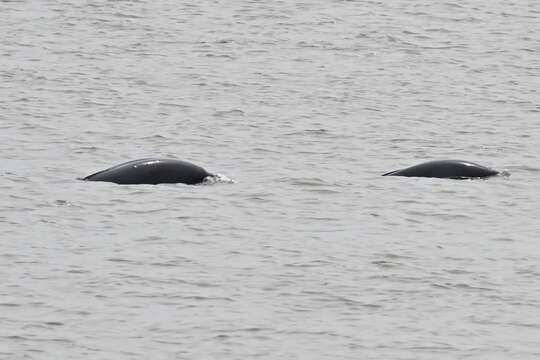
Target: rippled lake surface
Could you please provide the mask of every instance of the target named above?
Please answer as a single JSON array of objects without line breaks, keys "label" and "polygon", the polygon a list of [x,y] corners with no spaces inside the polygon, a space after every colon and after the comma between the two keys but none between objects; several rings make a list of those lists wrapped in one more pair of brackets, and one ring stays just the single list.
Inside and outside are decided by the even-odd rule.
[{"label": "rippled lake surface", "polygon": [[[520,1],[413,2],[409,1],[60,1],[0,1],[0,235],[0,359],[540,359],[540,93],[540,3]],[[234,180],[206,185],[120,185],[82,182],[76,179],[121,162],[149,156],[186,159]],[[510,176],[471,181],[379,176],[383,173],[433,159],[465,159],[508,172]]]}]

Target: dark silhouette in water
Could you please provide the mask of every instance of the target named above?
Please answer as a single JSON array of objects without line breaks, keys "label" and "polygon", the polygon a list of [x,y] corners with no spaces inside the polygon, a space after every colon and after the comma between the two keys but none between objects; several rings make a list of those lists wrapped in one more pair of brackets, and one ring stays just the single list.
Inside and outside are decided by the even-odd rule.
[{"label": "dark silhouette in water", "polygon": [[485,178],[499,174],[499,172],[495,170],[467,161],[455,160],[441,160],[437,161],[431,161],[403,169],[390,172],[382,175],[385,176],[395,176],[418,177],[447,178],[454,179]]},{"label": "dark silhouette in water", "polygon": [[197,184],[203,182],[205,178],[212,175],[202,168],[188,162],[174,159],[162,159],[146,158],[127,162],[98,172],[81,179],[88,181],[100,181],[111,182],[119,184],[149,184],[172,183]]}]

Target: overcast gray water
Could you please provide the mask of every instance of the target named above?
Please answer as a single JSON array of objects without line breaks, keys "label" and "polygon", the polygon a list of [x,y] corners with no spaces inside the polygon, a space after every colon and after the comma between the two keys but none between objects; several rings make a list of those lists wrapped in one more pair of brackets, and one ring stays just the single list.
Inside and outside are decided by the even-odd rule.
[{"label": "overcast gray water", "polygon": [[[301,1],[34,1],[0,1],[0,359],[540,359],[540,94],[540,2],[517,1]],[[76,179],[121,162],[152,156],[188,160],[235,181],[201,185],[121,185],[83,182]],[[511,173],[486,180],[462,181],[421,178],[381,177],[382,173],[434,159],[464,159]]]}]

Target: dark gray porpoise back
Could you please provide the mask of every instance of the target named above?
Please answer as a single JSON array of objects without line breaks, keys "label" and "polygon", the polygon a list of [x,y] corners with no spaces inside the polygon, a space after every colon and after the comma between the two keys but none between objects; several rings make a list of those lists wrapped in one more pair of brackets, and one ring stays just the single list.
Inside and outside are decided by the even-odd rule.
[{"label": "dark gray porpoise back", "polygon": [[390,172],[382,175],[386,176],[426,177],[459,179],[482,178],[493,176],[498,174],[500,172],[468,161],[456,160],[440,160],[438,161],[431,161],[407,168]]},{"label": "dark gray porpoise back", "polygon": [[149,158],[131,161],[118,165],[85,177],[83,180],[111,182],[119,184],[149,184],[172,183],[197,184],[202,182],[206,177],[211,175],[204,169],[191,163],[184,161],[172,159],[155,159]]}]

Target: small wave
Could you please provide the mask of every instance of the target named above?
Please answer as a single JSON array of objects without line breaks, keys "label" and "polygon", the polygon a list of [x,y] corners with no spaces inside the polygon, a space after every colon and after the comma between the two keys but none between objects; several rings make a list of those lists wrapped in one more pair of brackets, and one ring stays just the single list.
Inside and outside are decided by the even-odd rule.
[{"label": "small wave", "polygon": [[280,182],[284,182],[289,183],[296,186],[303,186],[320,187],[331,186],[331,184],[320,178],[315,177],[311,177],[293,178],[287,177],[279,180]]},{"label": "small wave", "polygon": [[218,117],[233,116],[242,116],[246,113],[245,112],[239,109],[234,109],[230,110],[216,111],[213,115],[214,117]]},{"label": "small wave", "polygon": [[325,135],[329,134],[329,130],[322,128],[318,129],[307,129],[299,131],[288,133],[284,134],[287,136],[296,135]]},{"label": "small wave", "polygon": [[134,19],[138,19],[143,18],[140,16],[136,16],[138,15],[124,13],[118,12],[117,12],[112,15],[121,18]]}]

